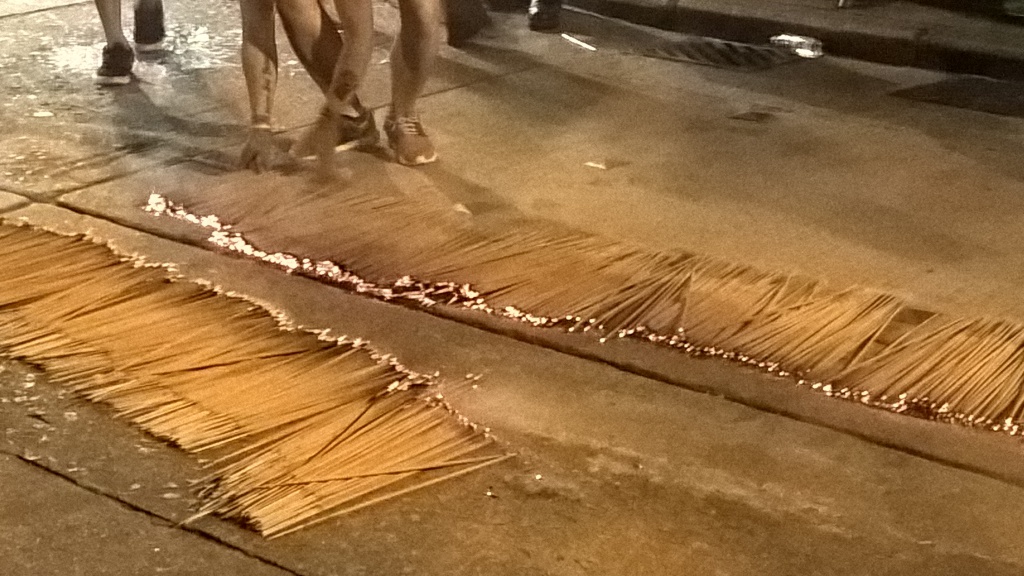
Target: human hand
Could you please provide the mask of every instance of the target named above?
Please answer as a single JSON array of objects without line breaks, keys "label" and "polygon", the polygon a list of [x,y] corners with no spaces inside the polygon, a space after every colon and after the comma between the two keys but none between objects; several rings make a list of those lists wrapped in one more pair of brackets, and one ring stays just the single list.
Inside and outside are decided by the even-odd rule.
[{"label": "human hand", "polygon": [[269,127],[251,127],[246,142],[243,146],[240,157],[240,166],[244,169],[251,169],[258,173],[284,167],[293,161],[286,151],[286,147],[276,141]]},{"label": "human hand", "polygon": [[314,157],[320,160],[322,164],[329,164],[338,142],[340,117],[325,107],[320,113],[314,123],[293,146],[291,152],[294,157],[301,159],[308,159]]}]

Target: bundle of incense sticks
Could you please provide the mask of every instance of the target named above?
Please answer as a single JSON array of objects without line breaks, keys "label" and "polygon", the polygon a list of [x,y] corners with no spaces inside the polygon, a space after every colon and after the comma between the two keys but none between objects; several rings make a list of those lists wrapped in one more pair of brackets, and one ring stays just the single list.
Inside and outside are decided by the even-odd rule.
[{"label": "bundle of incense sticks", "polygon": [[[897,297],[861,288],[836,290],[807,277],[761,271],[753,267],[688,253],[657,251],[577,231],[556,223],[526,218],[499,224],[468,217],[434,194],[401,197],[359,187],[314,195],[283,176],[261,176],[260,185],[272,187],[276,194],[257,194],[236,182],[217,190],[176,191],[173,199],[154,196],[148,210],[189,220],[211,229],[211,240],[222,247],[383,298],[406,298],[423,304],[448,303],[544,326],[592,332],[603,338],[637,337],[703,354],[716,354],[795,375],[815,390],[894,411],[1013,433],[1019,433],[1024,411],[1024,326],[1009,321],[953,318],[909,306]],[[295,221],[316,224],[297,228]]]},{"label": "bundle of incense sticks", "polygon": [[479,468],[503,458],[490,438],[430,395],[431,377],[414,374],[359,342],[330,340],[314,333],[286,329],[266,310],[246,300],[219,294],[191,282],[170,280],[166,269],[124,262],[104,247],[79,237],[66,237],[26,227],[0,226],[0,350],[41,366],[51,379],[92,400],[102,402],[151,433],[189,451],[214,456],[203,511],[239,519],[268,536],[278,536],[314,523]]}]

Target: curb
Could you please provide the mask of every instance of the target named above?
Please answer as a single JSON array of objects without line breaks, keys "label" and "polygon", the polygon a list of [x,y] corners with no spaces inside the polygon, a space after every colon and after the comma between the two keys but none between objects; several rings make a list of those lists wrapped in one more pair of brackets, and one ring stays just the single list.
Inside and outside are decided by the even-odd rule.
[{"label": "curb", "polygon": [[[569,6],[605,16],[678,33],[705,36],[746,43],[765,44],[771,36],[782,33],[811,36],[822,41],[827,54],[892,65],[939,70],[953,73],[978,75],[1009,80],[1024,80],[1024,43],[1015,42],[1016,38],[988,39],[956,27],[958,16],[916,27],[913,21],[900,24],[877,18],[866,18],[854,9],[814,10],[795,8],[759,12],[737,5],[721,4],[694,6],[683,0],[566,0]],[[1024,37],[1024,26],[983,21],[982,26],[1000,26],[1004,35]]]}]

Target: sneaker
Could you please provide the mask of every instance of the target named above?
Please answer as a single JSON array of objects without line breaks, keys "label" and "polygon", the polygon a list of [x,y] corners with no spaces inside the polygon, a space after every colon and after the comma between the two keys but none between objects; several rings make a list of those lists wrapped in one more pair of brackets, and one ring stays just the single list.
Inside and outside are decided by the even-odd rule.
[{"label": "sneaker", "polygon": [[334,150],[341,151],[355,149],[364,149],[376,147],[379,143],[380,137],[372,111],[363,108],[357,117],[342,115],[339,121],[339,131],[338,144]]},{"label": "sneaker", "polygon": [[102,53],[102,63],[96,74],[96,83],[100,85],[125,85],[130,82],[134,60],[134,54],[131,48],[122,44],[112,44],[104,47]]},{"label": "sneaker", "polygon": [[377,146],[380,138],[372,112],[366,109],[360,109],[360,114],[356,118],[331,112],[325,108],[321,112],[314,126],[293,148],[293,154],[303,160],[312,160],[316,158],[316,139],[320,136],[314,136],[317,130],[331,130],[337,135],[331,140],[336,143],[335,152],[357,149],[362,150]]},{"label": "sneaker", "polygon": [[430,163],[437,160],[437,155],[433,145],[426,134],[418,117],[395,117],[389,114],[384,123],[384,130],[388,138],[390,148],[394,151],[397,161],[401,164],[408,166],[415,166]]},{"label": "sneaker", "polygon": [[560,24],[561,0],[531,0],[527,16],[528,24],[530,29],[536,31],[548,31],[557,29]]},{"label": "sneaker", "polygon": [[134,9],[134,20],[135,24],[134,37],[137,50],[141,53],[158,51],[162,49],[165,36],[164,16],[162,0],[137,0]]}]

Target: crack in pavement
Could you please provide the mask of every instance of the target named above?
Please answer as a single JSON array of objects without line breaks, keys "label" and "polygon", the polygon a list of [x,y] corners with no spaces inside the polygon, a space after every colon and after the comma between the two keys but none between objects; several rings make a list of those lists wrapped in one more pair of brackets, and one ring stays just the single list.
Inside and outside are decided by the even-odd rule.
[{"label": "crack in pavement", "polygon": [[175,521],[138,505],[125,500],[99,487],[82,483],[77,479],[18,453],[0,449],[0,454],[5,454],[46,473],[50,474],[92,494],[103,497],[132,512],[144,515],[154,520],[163,527],[181,531],[235,552],[266,565],[283,571],[293,576],[307,576],[271,559],[261,556],[206,532]]}]

